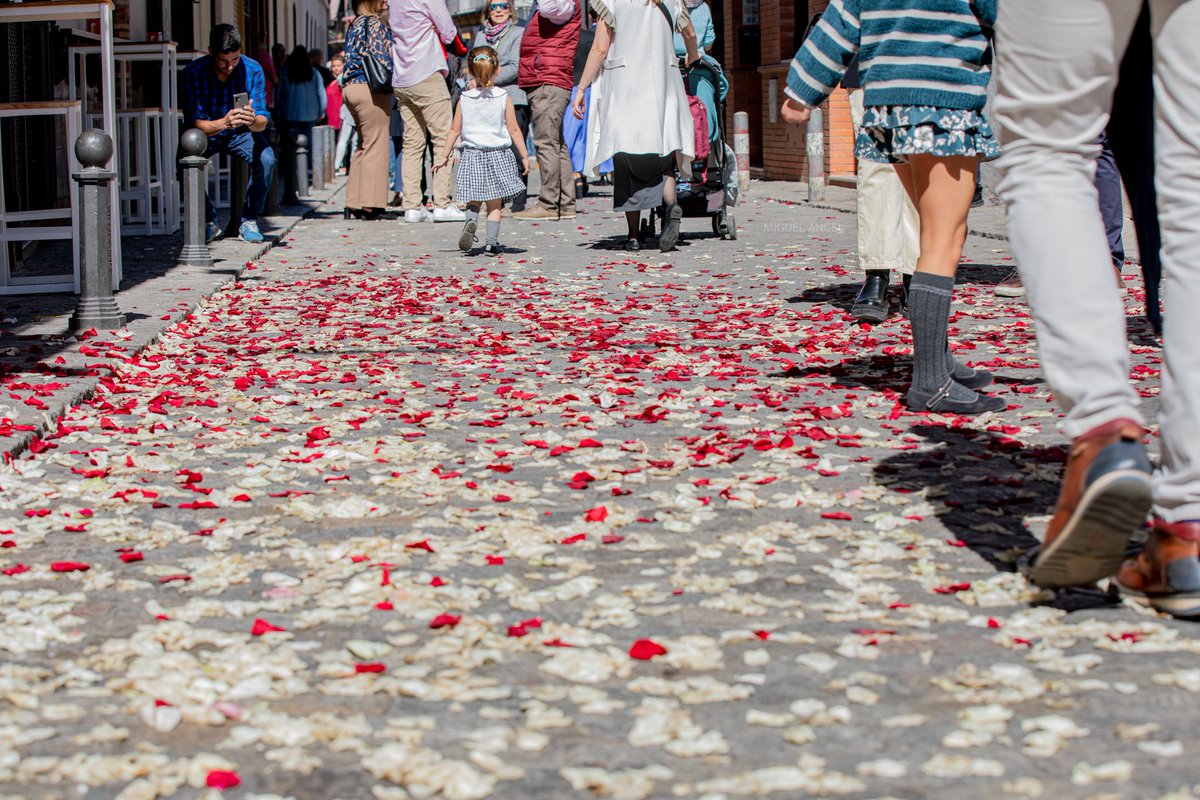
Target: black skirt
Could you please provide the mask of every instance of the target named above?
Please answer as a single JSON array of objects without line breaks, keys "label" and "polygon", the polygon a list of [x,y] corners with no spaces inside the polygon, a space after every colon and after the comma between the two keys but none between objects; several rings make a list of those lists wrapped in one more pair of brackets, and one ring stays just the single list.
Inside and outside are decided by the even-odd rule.
[{"label": "black skirt", "polygon": [[662,203],[662,192],[666,177],[672,174],[675,159],[673,155],[616,153],[613,157],[614,169],[613,180],[614,211],[641,211],[660,207]]}]

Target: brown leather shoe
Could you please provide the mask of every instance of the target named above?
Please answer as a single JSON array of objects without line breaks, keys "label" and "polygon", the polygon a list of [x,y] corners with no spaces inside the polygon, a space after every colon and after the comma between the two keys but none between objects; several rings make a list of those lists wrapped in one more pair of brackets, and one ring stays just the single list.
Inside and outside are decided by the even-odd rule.
[{"label": "brown leather shoe", "polygon": [[1156,518],[1147,544],[1137,558],[1126,561],[1114,579],[1115,586],[1122,595],[1142,605],[1179,617],[1200,617],[1200,522],[1192,521],[1169,523]]},{"label": "brown leather shoe", "polygon": [[1130,537],[1145,521],[1152,503],[1151,469],[1142,440],[1144,432],[1139,424],[1127,419],[1119,419],[1096,428],[1079,437],[1072,445],[1057,504],[1042,545],[1029,576],[1032,582],[1045,587],[1062,587],[1089,584],[1115,573],[1122,563]]},{"label": "brown leather shoe", "polygon": [[513,213],[513,218],[524,220],[559,220],[559,212],[553,209],[549,209],[539,204],[527,210]]}]

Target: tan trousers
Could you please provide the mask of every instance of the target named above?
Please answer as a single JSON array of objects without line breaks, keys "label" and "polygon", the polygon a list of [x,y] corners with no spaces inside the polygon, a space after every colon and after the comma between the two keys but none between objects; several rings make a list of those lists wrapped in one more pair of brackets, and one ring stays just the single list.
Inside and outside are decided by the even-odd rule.
[{"label": "tan trousers", "polygon": [[563,136],[563,120],[570,98],[570,91],[551,85],[542,85],[527,91],[532,117],[532,124],[541,185],[539,204],[544,208],[561,212],[575,209],[575,185],[570,153]]},{"label": "tan trousers", "polygon": [[[859,263],[862,270],[894,270],[910,275],[914,273],[919,252],[919,219],[916,211],[892,165],[860,160],[858,164],[857,187],[857,212]],[[856,137],[864,115],[863,90],[857,88],[849,93],[853,125]]]},{"label": "tan trousers", "polygon": [[[414,86],[394,89],[404,126],[402,171],[403,185],[402,209],[406,211],[421,207],[422,196],[421,189],[426,149],[426,132],[431,137],[434,156],[442,154],[452,120],[451,99],[443,76],[436,72]],[[433,198],[435,207],[445,207],[451,203],[452,171],[444,168],[433,175]]]},{"label": "tan trousers", "polygon": [[366,83],[354,83],[344,87],[343,96],[344,102],[355,122],[359,134],[358,145],[352,155],[345,204],[349,209],[385,208],[388,198],[388,168],[391,152],[389,133],[391,98],[390,94],[372,93]]}]

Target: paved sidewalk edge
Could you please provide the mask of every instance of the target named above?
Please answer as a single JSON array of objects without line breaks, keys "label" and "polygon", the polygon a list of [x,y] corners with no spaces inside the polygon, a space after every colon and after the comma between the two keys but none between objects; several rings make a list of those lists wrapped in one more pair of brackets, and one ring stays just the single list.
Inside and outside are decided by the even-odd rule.
[{"label": "paved sidewalk edge", "polygon": [[[829,201],[813,202],[802,199],[781,196],[777,193],[765,192],[754,192],[754,189],[760,187],[752,185],[751,190],[747,192],[747,196],[779,202],[802,204],[812,208],[835,211],[846,214],[857,215],[857,208]],[[1008,235],[1006,231],[989,230],[968,225],[968,235],[1002,241],[1008,241]],[[807,193],[806,184],[798,183],[798,190],[803,193]],[[768,183],[776,183],[775,180]]]},{"label": "paved sidewalk edge", "polygon": [[[136,356],[157,342],[165,332],[195,310],[203,302],[228,285],[241,279],[249,263],[260,259],[278,244],[300,223],[322,209],[346,189],[344,180],[341,185],[335,188],[323,199],[309,198],[312,203],[303,214],[289,218],[288,224],[244,258],[234,274],[200,294],[188,308],[169,312],[170,318],[162,320],[163,324],[146,339],[136,344],[128,356]],[[93,396],[99,384],[100,375],[88,375],[81,378],[79,387],[70,389],[64,394],[54,396],[49,407],[43,410],[40,422],[33,431],[19,431],[6,442],[3,457],[5,464],[20,457],[36,439],[53,429],[67,409],[86,402]]]}]

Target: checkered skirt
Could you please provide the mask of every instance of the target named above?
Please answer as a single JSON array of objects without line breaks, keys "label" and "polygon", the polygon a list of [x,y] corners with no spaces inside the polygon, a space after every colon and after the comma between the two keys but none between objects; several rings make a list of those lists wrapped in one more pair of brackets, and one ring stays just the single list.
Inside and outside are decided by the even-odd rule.
[{"label": "checkered skirt", "polygon": [[463,146],[456,176],[455,201],[459,203],[467,203],[501,199],[507,200],[519,194],[525,190],[516,158],[510,147],[490,148]]}]

